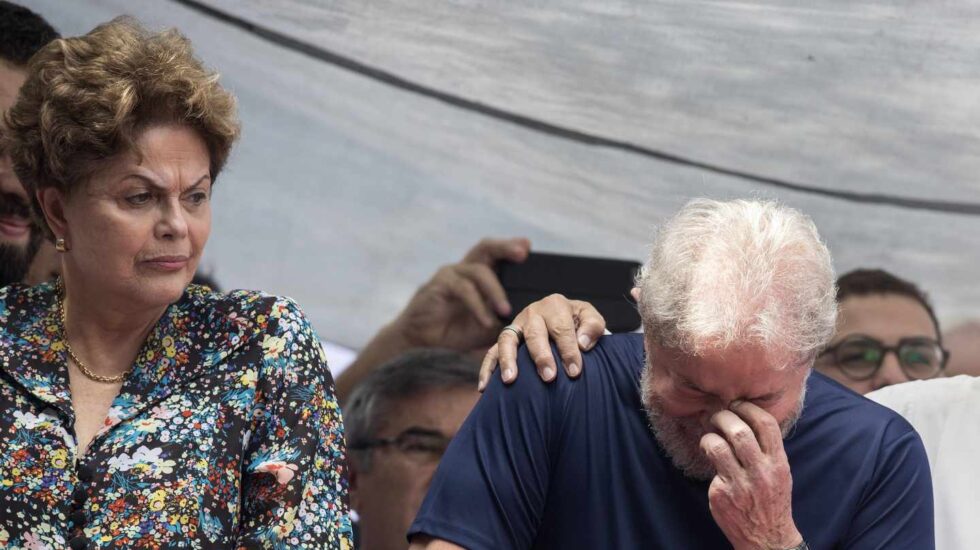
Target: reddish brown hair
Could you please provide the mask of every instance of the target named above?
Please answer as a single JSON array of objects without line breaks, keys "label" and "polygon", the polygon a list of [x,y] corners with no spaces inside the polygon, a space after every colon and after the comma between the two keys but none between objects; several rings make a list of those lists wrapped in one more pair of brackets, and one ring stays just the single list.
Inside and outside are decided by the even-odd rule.
[{"label": "reddish brown hair", "polygon": [[11,154],[15,172],[30,194],[40,226],[52,237],[36,200],[36,190],[53,187],[69,194],[84,184],[105,160],[126,151],[134,151],[137,138],[150,124],[175,123],[188,126],[196,130],[209,149],[211,178],[215,179],[225,164],[239,132],[235,98],[218,84],[218,75],[207,70],[194,55],[189,41],[175,29],[153,34],[132,18],[120,17],[97,27],[84,36],[53,41],[32,57],[28,67],[28,76],[17,102],[5,116],[6,129],[0,147]]}]

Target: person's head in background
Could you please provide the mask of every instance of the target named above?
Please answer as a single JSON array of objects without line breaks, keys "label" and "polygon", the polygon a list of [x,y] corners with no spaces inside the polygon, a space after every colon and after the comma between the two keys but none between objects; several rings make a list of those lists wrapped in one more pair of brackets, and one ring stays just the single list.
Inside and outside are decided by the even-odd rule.
[{"label": "person's head in background", "polygon": [[480,394],[477,390],[479,363],[465,355],[445,350],[422,350],[407,353],[375,371],[355,388],[344,410],[345,427],[350,459],[350,490],[351,506],[359,516],[359,548],[366,550],[403,549],[407,547],[406,534],[421,504],[444,450],[475,404]]},{"label": "person's head in background", "polygon": [[[13,171],[9,155],[0,149],[0,287],[16,282],[26,281],[31,284],[46,280],[56,273],[60,264],[52,246],[44,240],[31,219],[30,202],[24,189]],[[24,7],[0,0],[0,113],[7,111],[15,102],[19,89],[26,80],[28,62],[35,52],[51,41],[59,37],[58,33],[40,16]]]},{"label": "person's head in background", "polygon": [[821,354],[815,365],[818,370],[862,395],[889,385],[915,380],[932,378],[941,375],[949,355],[943,348],[938,320],[925,293],[914,284],[881,269],[858,269],[842,275],[837,282],[837,295],[840,311],[835,335],[827,349]]}]

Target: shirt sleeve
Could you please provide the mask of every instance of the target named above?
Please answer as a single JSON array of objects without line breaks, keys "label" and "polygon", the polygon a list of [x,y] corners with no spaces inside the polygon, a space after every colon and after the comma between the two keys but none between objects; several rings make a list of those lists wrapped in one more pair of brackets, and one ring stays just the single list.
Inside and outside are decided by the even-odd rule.
[{"label": "shirt sleeve", "polygon": [[929,550],[935,548],[932,485],[928,459],[920,437],[906,421],[896,418],[886,430],[885,435],[887,439],[882,445],[872,482],[867,489],[850,531],[845,539],[843,548],[867,550],[874,549],[890,549]]},{"label": "shirt sleeve", "polygon": [[423,534],[474,550],[530,547],[535,537],[546,502],[552,459],[553,420],[561,417],[552,410],[566,380],[561,374],[551,385],[540,380],[526,351],[521,350],[518,360],[519,376],[511,386],[505,386],[496,375],[450,445],[438,468],[425,499],[409,532],[409,540],[416,535]]},{"label": "shirt sleeve", "polygon": [[261,362],[258,368],[256,400],[242,467],[242,494],[238,548],[353,548],[348,510],[344,441],[340,409],[334,395],[334,386],[319,339],[295,303],[287,299],[276,300],[270,313],[269,330],[261,336]]}]

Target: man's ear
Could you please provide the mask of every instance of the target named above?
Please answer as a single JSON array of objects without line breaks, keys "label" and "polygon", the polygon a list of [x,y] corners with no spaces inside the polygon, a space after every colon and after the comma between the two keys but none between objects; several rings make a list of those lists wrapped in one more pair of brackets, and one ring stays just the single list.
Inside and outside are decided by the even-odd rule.
[{"label": "man's ear", "polygon": [[634,301],[638,302],[640,301],[641,293],[641,289],[638,287],[633,287],[630,292],[631,296],[633,297]]},{"label": "man's ear", "polygon": [[46,221],[49,227],[56,237],[62,237],[70,241],[70,236],[68,233],[68,223],[65,214],[65,208],[66,198],[63,192],[55,188],[49,187],[36,191],[36,197],[41,206]]}]

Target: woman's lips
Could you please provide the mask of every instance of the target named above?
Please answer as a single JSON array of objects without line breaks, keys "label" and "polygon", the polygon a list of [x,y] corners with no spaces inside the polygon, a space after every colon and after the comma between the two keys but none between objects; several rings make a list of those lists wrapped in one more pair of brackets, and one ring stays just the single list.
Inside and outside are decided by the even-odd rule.
[{"label": "woman's lips", "polygon": [[185,256],[162,256],[143,261],[144,264],[153,269],[164,271],[178,271],[184,268],[188,264],[189,258]]}]

